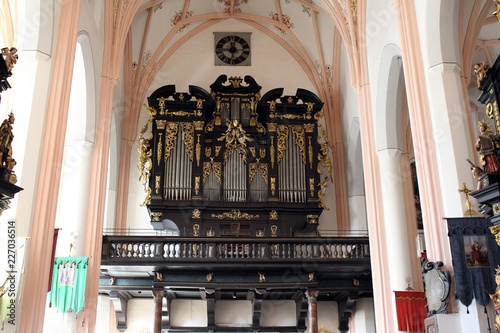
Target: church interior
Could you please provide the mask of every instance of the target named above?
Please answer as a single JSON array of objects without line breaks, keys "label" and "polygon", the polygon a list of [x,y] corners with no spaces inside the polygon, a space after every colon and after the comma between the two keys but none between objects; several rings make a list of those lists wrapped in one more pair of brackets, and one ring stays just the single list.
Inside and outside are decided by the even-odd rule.
[{"label": "church interior", "polygon": [[6,332],[97,333],[257,332],[280,333],[500,332],[500,115],[497,104],[500,91],[500,1],[488,0],[47,0],[0,0],[0,195],[0,329]]}]

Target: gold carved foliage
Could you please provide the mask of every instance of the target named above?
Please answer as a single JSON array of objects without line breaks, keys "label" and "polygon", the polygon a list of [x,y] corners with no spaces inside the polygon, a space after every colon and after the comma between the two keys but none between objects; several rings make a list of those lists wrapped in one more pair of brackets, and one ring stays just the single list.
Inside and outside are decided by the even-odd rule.
[{"label": "gold carved foliage", "polygon": [[163,141],[162,137],[163,133],[160,132],[158,137],[157,152],[157,164],[160,165],[161,157],[162,157]]},{"label": "gold carved foliage", "polygon": [[192,218],[195,219],[201,219],[201,213],[199,209],[195,208],[192,212]]},{"label": "gold carved foliage", "polygon": [[152,221],[157,222],[161,221],[163,214],[162,212],[152,212],[151,215]]},{"label": "gold carved foliage", "polygon": [[157,194],[158,195],[160,191],[160,183],[161,177],[160,175],[156,175],[155,178],[155,194]]},{"label": "gold carved foliage", "polygon": [[224,153],[224,162],[226,163],[228,159],[234,152],[238,152],[242,157],[243,160],[246,164],[246,154],[247,142],[253,141],[243,128],[241,124],[240,125],[236,119],[232,122],[228,122],[228,127],[226,131],[222,136],[218,138],[218,141],[225,141],[225,145],[226,149]]},{"label": "gold carved foliage", "polygon": [[260,218],[258,214],[252,215],[254,214],[243,213],[238,209],[234,209],[230,211],[222,213],[223,214],[212,214],[211,216],[220,220],[230,219],[235,220],[239,220],[244,219],[248,220]]},{"label": "gold carved foliage", "polygon": [[145,192],[146,192],[146,197],[144,201],[139,205],[142,207],[146,205],[151,204],[151,188],[148,186]]},{"label": "gold carved foliage", "polygon": [[194,140],[194,127],[193,123],[187,122],[168,122],[166,125],[165,151],[164,157],[166,162],[170,157],[172,152],[175,146],[175,141],[177,138],[179,128],[179,124],[184,134],[184,142],[186,149],[191,161],[193,160]]},{"label": "gold carved foliage", "polygon": [[182,122],[180,122],[184,135],[184,143],[186,147],[186,150],[189,156],[190,156],[190,160],[193,161],[193,156],[194,136],[194,126],[192,123]]},{"label": "gold carved foliage", "polygon": [[309,178],[309,182],[310,194],[311,197],[314,197],[315,191],[315,185],[314,178]]},{"label": "gold carved foliage", "polygon": [[289,129],[288,126],[284,125],[279,125],[277,128],[277,141],[278,139],[277,149],[278,153],[277,154],[278,159],[278,163],[280,162],[284,155],[284,153],[286,149],[286,144],[288,137],[289,133]]},{"label": "gold carved foliage", "polygon": [[156,123],[157,129],[163,129],[161,130],[165,129],[166,121],[167,120],[156,120]]},{"label": "gold carved foliage", "polygon": [[305,131],[303,126],[301,125],[296,125],[291,128],[295,136],[295,143],[298,145],[299,149],[302,159],[303,163],[306,164],[305,142]]},{"label": "gold carved foliage", "polygon": [[203,129],[204,123],[203,121],[195,121],[193,122],[195,130],[200,131],[204,130]]},{"label": "gold carved foliage", "polygon": [[306,123],[308,124],[304,124],[304,127],[307,133],[312,133],[314,132],[315,124],[311,123]]},{"label": "gold carved foliage", "polygon": [[329,153],[330,148],[331,146],[328,140],[327,134],[325,129],[319,124],[318,125],[321,131],[321,136],[324,142],[322,143],[319,142],[320,137],[318,137],[318,142],[320,145],[320,151],[318,154],[318,162],[319,160],[317,171],[320,175],[322,173],[321,168],[322,167],[326,169],[328,173],[329,178],[333,181],[332,174],[333,168]]},{"label": "gold carved foliage", "polygon": [[220,152],[222,148],[222,146],[216,146],[215,149],[215,156],[219,156]]},{"label": "gold carved foliage", "polygon": [[198,166],[199,168],[201,156],[201,147],[200,138],[200,134],[197,134],[196,154],[197,167]]},{"label": "gold carved foliage", "polygon": [[150,146],[150,140],[152,139],[153,135],[150,131],[147,137],[144,137],[149,125],[152,122],[151,117],[141,129],[139,137],[137,142],[139,147],[138,148],[139,155],[138,160],[138,164],[140,175],[140,180],[144,187],[146,193],[146,197],[144,201],[141,206],[151,203],[151,188],[147,185],[149,180],[150,172],[152,166],[152,162],[151,157],[153,152]]},{"label": "gold carved foliage", "polygon": [[312,138],[310,137],[308,137],[309,141],[308,148],[308,155],[310,167],[312,170],[313,164],[313,155]]},{"label": "gold carved foliage", "polygon": [[170,156],[173,149],[175,145],[175,141],[177,137],[178,127],[179,127],[179,123],[175,122],[169,122],[166,126],[165,150],[165,161],[167,161]]},{"label": "gold carved foliage", "polygon": [[270,154],[271,166],[274,170],[275,160],[275,150],[274,141],[274,137],[271,137]]},{"label": "gold carved foliage", "polygon": [[212,169],[217,180],[219,185],[221,184],[221,171],[222,169],[221,162],[214,162],[213,160],[210,162],[204,162],[203,165],[203,184],[205,184],[209,176]]},{"label": "gold carved foliage", "polygon": [[307,214],[307,219],[309,224],[317,224],[318,222],[318,221],[319,216],[318,215],[310,214],[308,216]]},{"label": "gold carved foliage", "polygon": [[258,163],[250,163],[249,168],[249,180],[250,184],[252,183],[257,173],[259,171],[266,185],[268,184],[268,165],[265,163],[256,162]]},{"label": "gold carved foliage", "polygon": [[318,195],[318,206],[326,210],[330,210],[329,209],[325,204],[323,199],[327,185],[326,185],[330,178],[329,177],[325,177],[323,181],[322,180],[318,186],[319,186]]}]

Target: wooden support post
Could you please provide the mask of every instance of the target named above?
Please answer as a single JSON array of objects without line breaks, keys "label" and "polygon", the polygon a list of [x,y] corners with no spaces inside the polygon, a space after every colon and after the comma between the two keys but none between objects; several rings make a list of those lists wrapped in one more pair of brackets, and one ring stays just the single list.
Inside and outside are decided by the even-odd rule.
[{"label": "wooden support post", "polygon": [[157,290],[153,290],[154,302],[154,333],[161,333],[162,331],[162,304],[164,293],[163,289],[155,289]]},{"label": "wooden support post", "polygon": [[320,293],[316,290],[308,289],[305,294],[307,298],[308,302],[308,325],[307,325],[310,333],[318,333],[317,311],[317,298],[319,294]]}]

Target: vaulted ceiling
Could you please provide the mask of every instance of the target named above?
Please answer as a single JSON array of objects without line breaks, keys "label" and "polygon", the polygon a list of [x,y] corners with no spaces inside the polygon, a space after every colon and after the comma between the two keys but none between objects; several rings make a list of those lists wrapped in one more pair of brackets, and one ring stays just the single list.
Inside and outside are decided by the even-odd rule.
[{"label": "vaulted ceiling", "polygon": [[[134,15],[128,37],[130,44],[131,67],[134,72],[150,66],[148,75],[134,74],[134,81],[144,84],[150,83],[154,75],[170,56],[188,40],[197,34],[226,19],[234,19],[243,22],[267,35],[289,52],[304,69],[318,90],[319,95],[324,99],[329,92],[324,90],[333,89],[326,81],[331,80],[335,46],[339,39],[346,45],[351,76],[354,85],[358,76],[356,53],[359,34],[357,30],[359,6],[368,6],[364,1],[356,0],[143,0],[141,4],[135,4],[128,0],[113,0],[113,17],[115,26],[121,16]],[[475,83],[472,65],[483,60],[492,64],[500,51],[500,24],[493,14],[495,10],[495,1],[489,0],[463,1],[459,3],[458,23],[461,28],[458,32],[458,39],[461,46],[463,74],[473,87]],[[376,10],[366,18],[367,22],[376,18],[378,12]],[[128,11],[130,6],[137,6],[137,10]]]}]

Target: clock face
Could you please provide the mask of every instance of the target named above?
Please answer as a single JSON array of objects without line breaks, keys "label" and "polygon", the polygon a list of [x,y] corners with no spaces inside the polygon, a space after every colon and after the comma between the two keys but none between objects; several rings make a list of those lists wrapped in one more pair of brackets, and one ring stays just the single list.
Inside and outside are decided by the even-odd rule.
[{"label": "clock face", "polygon": [[216,61],[216,65],[250,65],[250,46],[246,39],[241,36],[233,34],[225,35],[216,41],[215,50]]}]

